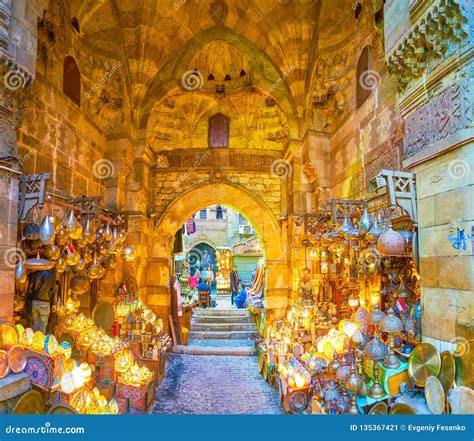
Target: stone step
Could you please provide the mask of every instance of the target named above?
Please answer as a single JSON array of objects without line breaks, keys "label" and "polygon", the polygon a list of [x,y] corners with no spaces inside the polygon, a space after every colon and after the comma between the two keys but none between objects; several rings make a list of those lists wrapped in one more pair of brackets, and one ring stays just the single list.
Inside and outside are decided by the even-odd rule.
[{"label": "stone step", "polygon": [[207,316],[197,315],[193,314],[192,319],[193,323],[199,324],[204,323],[224,323],[222,324],[229,323],[254,323],[255,321],[252,316],[227,316],[223,315],[215,316]]},{"label": "stone step", "polygon": [[243,330],[239,331],[192,331],[192,329],[189,333],[189,338],[198,339],[243,339],[254,338],[257,336],[257,332],[253,331],[247,331]]},{"label": "stone step", "polygon": [[211,355],[234,356],[250,356],[255,353],[255,349],[252,347],[224,346],[193,346],[175,345],[172,350],[173,353],[195,355]]},{"label": "stone step", "polygon": [[256,323],[248,323],[232,322],[230,323],[193,323],[191,326],[191,331],[202,331],[200,332],[207,331],[250,331],[257,332]]},{"label": "stone step", "polygon": [[205,317],[212,316],[240,316],[244,317],[250,316],[249,310],[243,309],[221,309],[195,308],[193,316],[207,316]]}]

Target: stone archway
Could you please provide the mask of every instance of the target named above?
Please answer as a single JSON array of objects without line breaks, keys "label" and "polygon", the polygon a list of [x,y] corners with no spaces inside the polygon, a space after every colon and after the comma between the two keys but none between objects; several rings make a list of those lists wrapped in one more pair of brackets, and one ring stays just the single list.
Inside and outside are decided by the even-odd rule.
[{"label": "stone archway", "polygon": [[171,252],[175,234],[187,218],[204,207],[216,204],[226,205],[244,215],[252,223],[262,244],[267,267],[265,301],[266,316],[267,322],[283,316],[287,307],[289,292],[288,273],[288,254],[286,250],[286,234],[273,214],[260,199],[239,186],[230,183],[219,182],[205,184],[191,189],[183,193],[170,204],[155,225],[150,246],[151,253],[147,266],[146,291],[147,301],[160,316],[168,317],[171,299],[169,286],[172,257]]}]

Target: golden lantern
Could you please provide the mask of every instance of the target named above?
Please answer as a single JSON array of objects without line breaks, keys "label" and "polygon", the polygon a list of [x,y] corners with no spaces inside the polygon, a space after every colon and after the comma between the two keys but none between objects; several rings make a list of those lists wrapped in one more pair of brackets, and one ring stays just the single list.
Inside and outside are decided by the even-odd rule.
[{"label": "golden lantern", "polygon": [[60,347],[54,335],[50,334],[49,334],[45,336],[44,341],[44,350],[46,354],[54,354],[59,351]]},{"label": "golden lantern", "polygon": [[107,412],[112,415],[120,414],[119,413],[119,408],[117,403],[115,399],[111,399],[109,403],[108,402],[108,407]]},{"label": "golden lantern", "polygon": [[72,394],[70,398],[69,403],[73,408],[77,410],[78,413],[84,413],[86,409],[86,405],[87,401],[86,398],[85,393],[81,391],[78,391],[73,394]]},{"label": "golden lantern", "polygon": [[91,368],[89,364],[85,362],[82,362],[79,366],[79,367],[82,371],[82,374],[84,379],[84,383],[87,383],[91,378],[92,373]]},{"label": "golden lantern", "polygon": [[72,266],[76,266],[79,261],[81,257],[80,255],[73,246],[73,244],[69,241],[66,245],[66,258],[65,258],[67,265]]},{"label": "golden lantern", "polygon": [[63,226],[68,236],[72,239],[77,240],[82,234],[82,227],[75,217],[73,209],[70,209],[63,224]]},{"label": "golden lantern", "polygon": [[115,370],[120,373],[123,373],[127,371],[133,365],[134,361],[134,357],[133,353],[129,350],[127,348],[116,353],[115,358]]},{"label": "golden lantern", "polygon": [[123,260],[128,261],[126,262],[134,261],[136,257],[136,255],[135,251],[133,247],[129,245],[127,245],[122,251],[121,255],[122,255]]},{"label": "golden lantern", "polygon": [[64,341],[60,343],[60,345],[61,351],[65,358],[65,360],[69,360],[71,356],[72,352],[72,348],[70,343],[66,341]]},{"label": "golden lantern", "polygon": [[74,327],[77,331],[81,331],[85,329],[86,327],[87,319],[84,314],[80,313],[76,318],[74,323]]},{"label": "golden lantern", "polygon": [[61,258],[58,259],[56,263],[56,271],[59,273],[63,273],[66,269],[67,265],[66,260],[61,257]]},{"label": "golden lantern", "polygon": [[43,352],[44,348],[45,337],[43,333],[40,331],[35,331],[32,340],[32,348],[37,351],[42,352]]},{"label": "golden lantern", "polygon": [[24,332],[24,340],[26,345],[31,347],[33,344],[34,331],[30,328],[26,328]]},{"label": "golden lantern", "polygon": [[69,314],[64,318],[64,322],[63,322],[66,329],[71,329],[75,326],[74,325],[76,319],[76,315],[74,314]]},{"label": "golden lantern", "polygon": [[48,259],[53,261],[58,259],[60,257],[60,253],[61,253],[60,249],[57,245],[53,244],[49,245],[50,246],[45,247],[45,257],[49,258]]}]

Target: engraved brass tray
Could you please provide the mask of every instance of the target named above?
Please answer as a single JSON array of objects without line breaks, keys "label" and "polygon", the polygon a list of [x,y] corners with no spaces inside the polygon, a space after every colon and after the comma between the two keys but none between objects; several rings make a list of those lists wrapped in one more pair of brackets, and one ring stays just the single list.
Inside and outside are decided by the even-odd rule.
[{"label": "engraved brass tray", "polygon": [[445,394],[453,387],[455,378],[455,360],[451,352],[447,351],[441,352],[441,369],[438,377],[443,387]]},{"label": "engraved brass tray", "polygon": [[372,406],[368,413],[369,414],[381,414],[386,415],[388,412],[388,407],[386,402],[385,401],[381,401]]},{"label": "engraved brass tray", "polygon": [[426,343],[420,343],[415,347],[410,355],[408,362],[408,371],[415,384],[420,387],[424,387],[427,378],[432,375],[437,377],[440,371],[441,365],[441,357],[437,350],[433,345]]},{"label": "engraved brass tray", "polygon": [[425,397],[427,405],[430,411],[434,414],[438,415],[443,414],[445,407],[445,399],[446,399],[442,383],[434,376],[429,376],[426,381],[425,386]]},{"label": "engraved brass tray", "polygon": [[474,390],[474,338],[468,341],[464,341],[459,344],[454,352],[455,363],[456,369],[455,376],[455,380],[456,386],[465,386]]},{"label": "engraved brass tray", "polygon": [[27,364],[27,357],[26,352],[21,346],[15,346],[10,349],[9,354],[9,366],[12,372],[17,373],[22,372],[25,368]]},{"label": "engraved brass tray", "polygon": [[389,413],[390,415],[395,414],[416,414],[416,413],[412,407],[407,404],[403,403],[397,403],[391,408]]}]

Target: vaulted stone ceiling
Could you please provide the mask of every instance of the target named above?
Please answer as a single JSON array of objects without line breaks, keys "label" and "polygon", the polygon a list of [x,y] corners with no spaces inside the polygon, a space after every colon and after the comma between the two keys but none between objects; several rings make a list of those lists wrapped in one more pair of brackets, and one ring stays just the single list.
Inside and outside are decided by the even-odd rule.
[{"label": "vaulted stone ceiling", "polygon": [[[201,103],[189,118],[194,119],[204,105],[209,110],[225,102],[211,88],[218,88],[220,81],[226,88],[225,106],[235,107],[236,102],[246,102],[250,107],[239,111],[240,118],[245,120],[255,102],[261,103],[261,113],[268,113],[270,106],[263,106],[266,98],[274,99],[278,110],[266,132],[280,141],[288,136],[298,136],[301,119],[309,102],[305,98],[311,89],[318,53],[336,49],[353,34],[355,23],[352,2],[344,0],[64,0],[50,0],[48,14],[54,16],[63,41],[63,47],[57,50],[64,56],[71,51],[78,60],[87,90],[94,89],[89,105],[92,112],[106,117],[110,128],[124,123],[124,115],[136,129],[146,128],[153,112],[165,102],[170,103],[169,98],[190,91],[183,84],[183,76],[196,68],[206,89],[188,94],[190,102]],[[100,78],[112,69],[113,78],[104,85]],[[76,18],[81,31],[74,30],[71,21]],[[229,83],[222,78],[225,69],[231,78]],[[153,136],[167,130],[156,126]],[[244,132],[253,126],[244,122],[241,127]],[[276,120],[282,121],[279,129],[272,127]],[[177,99],[178,108],[182,108],[183,97]],[[202,92],[215,96],[203,98]],[[208,81],[211,73],[215,82]]]}]

